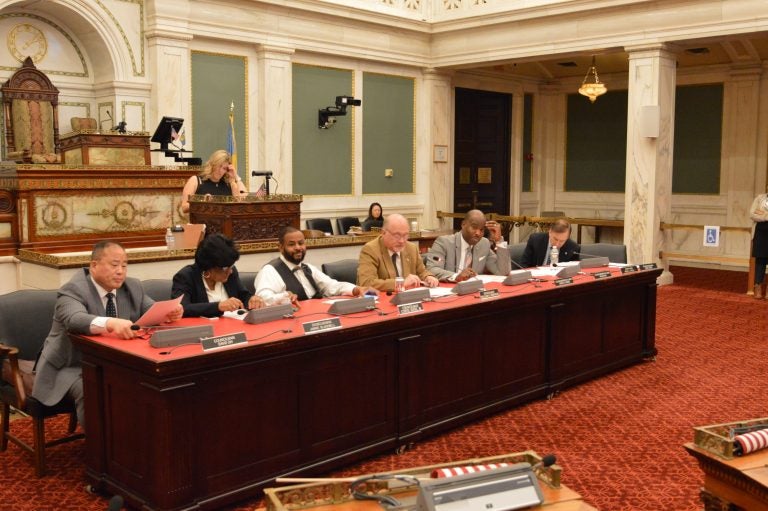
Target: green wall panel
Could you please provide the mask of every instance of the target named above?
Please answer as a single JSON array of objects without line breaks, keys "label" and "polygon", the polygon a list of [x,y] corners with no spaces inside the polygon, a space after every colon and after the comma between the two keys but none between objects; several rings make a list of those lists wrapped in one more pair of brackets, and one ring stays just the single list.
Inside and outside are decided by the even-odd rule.
[{"label": "green wall panel", "polygon": [[565,191],[576,191],[623,192],[625,183],[627,122],[627,90],[611,90],[593,103],[580,94],[569,94],[567,100],[567,140],[565,172]]},{"label": "green wall panel", "polygon": [[[372,73],[364,73],[363,78],[364,101],[362,106],[363,112],[363,194],[386,193],[413,193],[415,177],[414,138],[415,84],[413,79]],[[393,169],[393,177],[385,177],[385,169]]]},{"label": "green wall panel", "polygon": [[[199,52],[192,52],[191,58],[192,118],[195,127],[192,147],[195,155],[206,161],[212,152],[219,149],[226,149],[229,126],[230,104],[234,102],[234,117],[238,171],[245,181],[250,174],[247,159],[246,119],[248,112],[246,100],[246,88],[247,58],[240,56],[232,56]],[[172,116],[176,113],[169,112],[163,114]]]},{"label": "green wall panel", "polygon": [[292,117],[293,131],[293,147],[292,151],[293,167],[293,193],[308,195],[350,195],[353,191],[353,171],[352,140],[353,116],[360,116],[359,107],[347,107],[347,116],[336,116],[336,124],[327,129],[319,129],[318,124],[318,110],[330,106],[334,106],[336,96],[353,95],[353,71],[294,64],[292,68],[293,72],[293,113]]},{"label": "green wall panel", "polygon": [[686,194],[718,194],[720,190],[720,176],[723,98],[723,84],[703,85],[678,87],[676,91],[674,143],[673,160],[673,193]]}]

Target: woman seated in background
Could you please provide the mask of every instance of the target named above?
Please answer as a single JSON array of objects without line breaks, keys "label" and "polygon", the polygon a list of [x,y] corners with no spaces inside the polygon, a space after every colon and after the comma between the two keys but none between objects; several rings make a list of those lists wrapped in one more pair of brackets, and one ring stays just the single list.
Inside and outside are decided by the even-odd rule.
[{"label": "woman seated in background", "polygon": [[373,202],[369,207],[368,217],[363,221],[362,226],[362,231],[370,231],[372,226],[373,227],[381,228],[383,224],[383,211],[382,207],[379,203]]},{"label": "woman seated in background", "polygon": [[183,188],[181,206],[183,213],[189,213],[189,196],[194,195],[206,195],[233,196],[238,197],[248,192],[231,162],[231,156],[226,150],[216,150],[208,159],[199,175],[190,177]]},{"label": "woman seated in background", "polygon": [[235,311],[246,308],[251,309],[264,307],[264,301],[259,297],[251,294],[241,283],[238,272],[234,265],[240,255],[233,241],[222,234],[216,233],[204,238],[197,247],[194,264],[185,266],[174,275],[171,294],[174,298],[183,294],[184,317],[217,317],[228,311]]}]

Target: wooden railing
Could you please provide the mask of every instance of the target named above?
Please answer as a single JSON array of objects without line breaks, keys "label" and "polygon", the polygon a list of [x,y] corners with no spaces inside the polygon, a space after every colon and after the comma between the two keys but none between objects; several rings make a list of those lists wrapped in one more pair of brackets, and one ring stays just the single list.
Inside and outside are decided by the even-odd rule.
[{"label": "wooden railing", "polygon": [[[668,259],[677,256],[690,260],[696,260],[704,262],[708,262],[731,263],[739,265],[745,262],[745,257],[729,257],[694,254],[681,254],[665,251],[660,254],[663,258]],[[677,224],[660,222],[660,230],[664,231],[679,230],[694,230],[703,231],[705,225],[689,224]],[[755,259],[751,256],[747,258],[749,267],[747,283],[747,294],[753,294],[753,287],[755,268]],[[751,236],[751,227],[733,226],[719,226],[720,232],[725,232],[744,233]]]}]

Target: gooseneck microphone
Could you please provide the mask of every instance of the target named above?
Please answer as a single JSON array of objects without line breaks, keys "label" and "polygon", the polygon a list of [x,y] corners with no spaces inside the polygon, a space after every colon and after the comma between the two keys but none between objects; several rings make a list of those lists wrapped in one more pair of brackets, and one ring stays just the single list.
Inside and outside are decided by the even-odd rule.
[{"label": "gooseneck microphone", "polygon": [[251,175],[255,177],[258,176],[267,176],[271,177],[273,175],[273,171],[252,171]]},{"label": "gooseneck microphone", "polygon": [[533,469],[540,468],[544,468],[549,467],[556,463],[556,456],[553,454],[548,454],[544,456],[540,459],[542,460],[532,466]]}]

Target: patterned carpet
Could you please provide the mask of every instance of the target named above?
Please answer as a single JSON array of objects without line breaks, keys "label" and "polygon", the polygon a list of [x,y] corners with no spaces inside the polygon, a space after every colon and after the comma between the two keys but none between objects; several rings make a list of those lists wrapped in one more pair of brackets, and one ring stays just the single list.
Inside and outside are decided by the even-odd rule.
[{"label": "patterned carpet", "polygon": [[[660,287],[657,314],[657,361],[641,364],[565,391],[549,401],[536,401],[416,445],[404,454],[380,456],[331,474],[338,475],[394,471],[401,468],[530,449],[556,454],[563,469],[563,482],[583,495],[585,500],[602,511],[659,510],[690,511],[702,509],[697,496],[702,477],[695,462],[681,447],[693,438],[692,426],[765,416],[764,385],[768,355],[768,302],[747,297],[745,273],[675,267],[675,285]],[[55,509],[59,510],[106,509],[106,500],[86,494],[83,489],[82,441],[50,450],[51,475],[40,481],[34,479],[29,458],[13,446],[0,455],[0,511]],[[230,509],[251,510],[261,503],[255,499]],[[28,429],[24,419],[12,422],[13,429]]]}]

